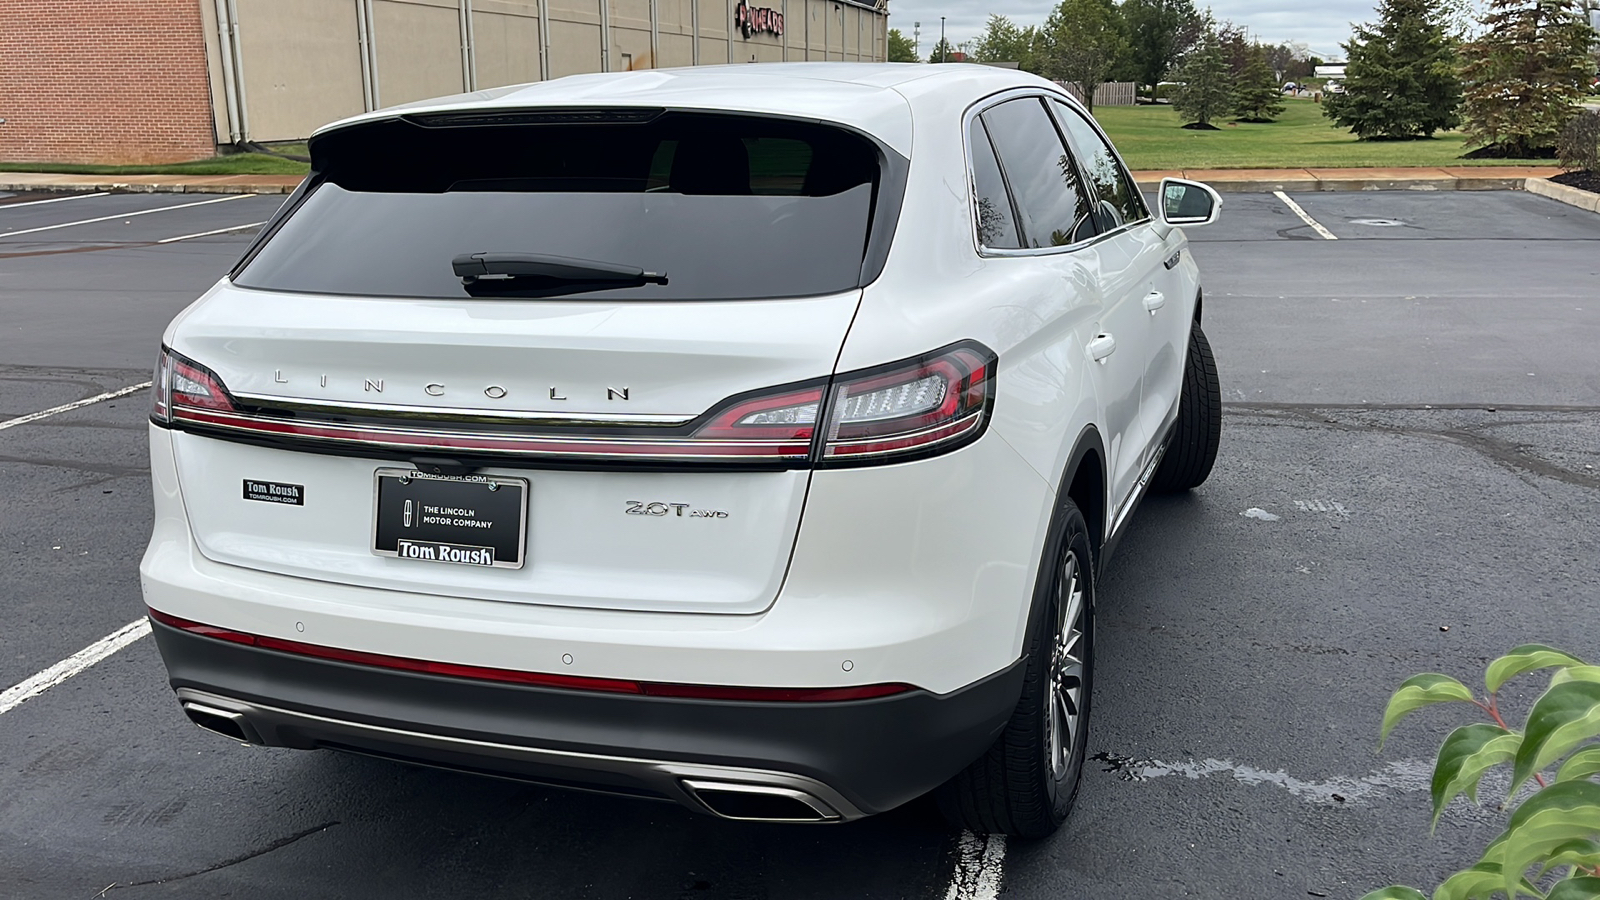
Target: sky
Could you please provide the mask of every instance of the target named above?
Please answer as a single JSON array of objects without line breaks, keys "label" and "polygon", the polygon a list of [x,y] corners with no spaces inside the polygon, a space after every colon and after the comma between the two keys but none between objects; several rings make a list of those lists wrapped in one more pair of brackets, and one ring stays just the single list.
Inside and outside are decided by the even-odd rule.
[{"label": "sky", "polygon": [[[1376,0],[1208,0],[1195,0],[1197,9],[1209,5],[1217,18],[1230,20],[1249,29],[1251,37],[1269,43],[1302,41],[1320,56],[1344,56],[1339,45],[1350,38],[1351,23],[1373,21]],[[914,22],[921,21],[921,54],[924,59],[939,39],[940,15],[946,16],[947,37],[953,45],[980,35],[990,13],[1006,15],[1020,26],[1042,23],[1055,4],[1047,0],[889,0],[890,26],[911,37]]]}]

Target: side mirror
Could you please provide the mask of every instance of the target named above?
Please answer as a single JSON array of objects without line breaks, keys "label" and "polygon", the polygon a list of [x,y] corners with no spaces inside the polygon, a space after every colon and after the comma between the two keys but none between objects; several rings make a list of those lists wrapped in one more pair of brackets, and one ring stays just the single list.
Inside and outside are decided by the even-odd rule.
[{"label": "side mirror", "polygon": [[1199,182],[1180,179],[1166,178],[1160,184],[1160,216],[1163,223],[1175,227],[1186,227],[1208,225],[1218,220],[1223,201],[1219,194],[1209,186]]}]

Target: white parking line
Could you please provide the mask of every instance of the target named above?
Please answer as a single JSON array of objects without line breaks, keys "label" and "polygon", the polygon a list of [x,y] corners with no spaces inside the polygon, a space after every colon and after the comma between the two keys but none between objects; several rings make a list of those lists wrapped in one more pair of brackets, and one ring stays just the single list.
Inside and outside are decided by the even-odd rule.
[{"label": "white parking line", "polygon": [[258,222],[197,233],[167,238],[156,241],[157,244],[164,244],[209,236],[224,234],[258,227],[265,224],[265,222]]},{"label": "white parking line", "polygon": [[4,430],[100,402],[128,395],[152,386],[152,382],[147,381],[87,398],[0,422],[0,430]]},{"label": "white parking line", "polygon": [[0,714],[6,713],[31,698],[85,670],[151,633],[151,626],[148,618],[140,618],[86,647],[67,658],[0,693]]},{"label": "white parking line", "polygon": [[944,900],[996,900],[1002,884],[1005,841],[1004,835],[979,836],[969,831],[963,831],[959,839],[957,864]]},{"label": "white parking line", "polygon": [[1297,203],[1282,191],[1275,191],[1274,195],[1284,203],[1297,215],[1326,240],[1339,240],[1334,234],[1313,218]]},{"label": "white parking line", "polygon": [[119,219],[224,202],[240,199],[250,195],[240,194],[165,207],[129,212],[77,221],[22,230],[0,232],[0,238],[11,237]]},{"label": "white parking line", "polygon": [[7,209],[63,202],[105,196],[110,192],[96,192],[84,194],[77,194],[46,199],[9,204],[0,204],[0,209]]}]

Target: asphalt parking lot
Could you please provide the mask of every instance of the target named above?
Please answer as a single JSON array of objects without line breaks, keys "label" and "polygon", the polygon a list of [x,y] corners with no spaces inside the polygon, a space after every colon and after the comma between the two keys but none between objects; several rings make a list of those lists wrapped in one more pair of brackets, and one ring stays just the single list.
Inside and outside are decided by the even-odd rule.
[{"label": "asphalt parking lot", "polygon": [[[1055,839],[1034,843],[970,840],[946,833],[923,803],[846,827],[737,826],[670,807],[500,782],[349,756],[241,747],[189,725],[171,696],[153,643],[143,638],[19,705],[0,700],[0,894],[8,898],[175,897],[947,898],[1354,897],[1395,880],[1426,886],[1472,860],[1500,823],[1492,807],[1451,806],[1432,839],[1427,834],[1428,763],[1449,713],[1422,714],[1375,756],[1377,721],[1392,686],[1416,671],[1443,670],[1468,678],[1513,644],[1540,640],[1600,659],[1600,553],[1600,217],[1524,192],[1312,194],[1291,197],[1332,241],[1274,195],[1227,195],[1223,222],[1192,235],[1206,285],[1205,316],[1228,402],[1222,449],[1212,481],[1191,495],[1147,501],[1102,584],[1091,752],[1077,811]],[[0,197],[0,679],[0,691],[45,670],[142,616],[136,566],[149,531],[145,390],[14,425],[19,417],[146,382],[164,324],[226,270],[282,198],[137,195]]]}]

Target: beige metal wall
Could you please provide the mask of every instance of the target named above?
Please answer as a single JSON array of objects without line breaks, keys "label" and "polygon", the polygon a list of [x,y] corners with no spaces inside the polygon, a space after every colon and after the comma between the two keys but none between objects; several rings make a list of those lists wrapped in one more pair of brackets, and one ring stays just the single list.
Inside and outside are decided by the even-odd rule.
[{"label": "beige metal wall", "polygon": [[753,33],[747,38],[733,25],[737,0],[199,0],[204,20],[218,142],[296,140],[323,124],[368,110],[442,95],[583,73],[740,62],[886,59],[887,13],[849,0],[753,0],[784,15],[784,34]]}]

